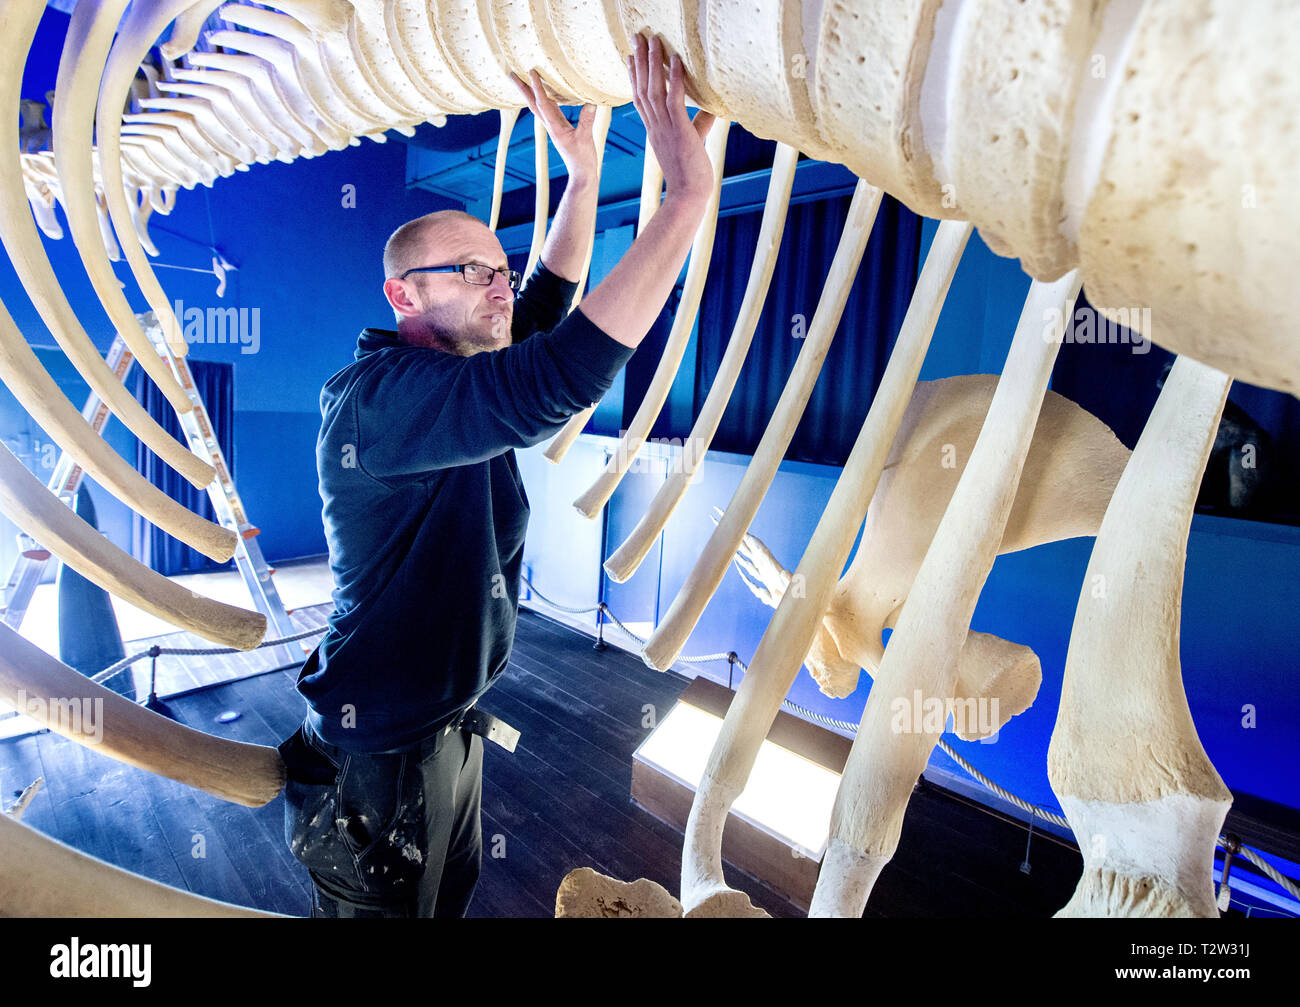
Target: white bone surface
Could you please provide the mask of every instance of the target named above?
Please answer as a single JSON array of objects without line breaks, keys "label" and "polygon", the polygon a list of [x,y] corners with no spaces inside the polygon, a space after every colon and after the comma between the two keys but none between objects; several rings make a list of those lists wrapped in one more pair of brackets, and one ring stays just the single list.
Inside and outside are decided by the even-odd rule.
[{"label": "white bone surface", "polygon": [[1219,917],[1213,901],[1213,849],[1232,797],[1200,744],[1182,685],[1179,638],[1186,547],[1197,493],[1214,441],[1231,380],[1223,373],[1185,357],[1177,358],[1103,519],[1083,583],[1068,649],[1058,720],[1048,751],[1048,773],[1084,855],[1084,873],[1073,898],[1059,915],[1187,915]]},{"label": "white bone surface", "polygon": [[[5,307],[0,302],[0,378],[45,432],[103,487],[155,525],[221,564],[233,556],[237,539],[236,532],[212,523],[185,508],[147,480],[90,426],[47,373]],[[50,495],[57,507],[63,504]]]},{"label": "white bone surface", "polygon": [[[121,0],[106,0],[77,8],[70,21],[57,75],[54,132],[55,155],[70,231],[96,293],[116,329],[134,353],[140,366],[152,379],[179,415],[191,411],[192,403],[148,339],[119,286],[98,232],[93,181],[93,153],[91,142],[99,82],[125,3]],[[183,357],[187,349],[183,340],[170,346],[175,354]]]},{"label": "white bone surface", "polygon": [[275,915],[196,896],[128,872],[52,839],[8,817],[0,814],[0,915],[12,917],[107,918],[271,918]]},{"label": "white bone surface", "polygon": [[935,237],[877,394],[796,575],[806,582],[801,592],[787,592],[765,631],[716,739],[688,822],[682,869],[682,898],[688,907],[725,886],[722,870],[721,836],[732,801],[744,788],[762,744],[814,636],[876,485],[903,417],[950,284],[970,233],[969,225],[944,222]]}]

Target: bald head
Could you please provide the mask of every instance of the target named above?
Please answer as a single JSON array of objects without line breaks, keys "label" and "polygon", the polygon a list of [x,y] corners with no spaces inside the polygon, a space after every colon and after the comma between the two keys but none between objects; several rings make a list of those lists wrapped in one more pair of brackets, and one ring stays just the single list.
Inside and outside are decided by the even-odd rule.
[{"label": "bald head", "polygon": [[384,274],[387,279],[397,277],[407,270],[429,264],[427,260],[431,247],[436,245],[442,232],[451,233],[459,226],[473,224],[486,229],[486,225],[476,216],[461,210],[443,210],[430,213],[406,223],[393,232],[386,243],[383,255]]}]

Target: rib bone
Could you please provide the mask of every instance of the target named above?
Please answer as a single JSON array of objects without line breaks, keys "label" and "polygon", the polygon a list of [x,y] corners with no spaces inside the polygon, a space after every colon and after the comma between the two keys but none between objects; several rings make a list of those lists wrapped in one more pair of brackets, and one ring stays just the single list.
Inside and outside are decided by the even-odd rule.
[{"label": "rib bone", "polygon": [[589,519],[597,518],[644,443],[668,396],[694,326],[711,257],[716,226],[727,134],[731,125],[727,120],[714,123],[705,144],[714,169],[714,185],[711,198],[694,236],[686,279],[670,332],[656,370],[634,417],[604,469],[590,488],[575,501],[574,508]]},{"label": "rib bone", "polygon": [[549,183],[549,140],[545,125],[539,117],[533,116],[535,187],[534,227],[529,253],[524,273],[525,277],[530,277],[539,260],[544,245],[549,217],[550,190]]},{"label": "rib bone", "polygon": [[0,452],[0,511],[40,544],[91,581],[140,608],[178,626],[225,645],[247,650],[257,645],[265,633],[266,621],[263,615],[212,601],[177,585],[139,563],[98,533],[53,495],[4,447]]},{"label": "rib bone", "polygon": [[159,527],[221,564],[233,557],[237,541],[237,533],[206,520],[183,507],[143,477],[92,429],[41,365],[4,306],[0,302],[0,377],[26,410],[74,460],[118,498]]},{"label": "rib bone", "polygon": [[0,916],[31,918],[35,917],[84,918],[189,918],[206,917],[271,918],[275,915],[207,899],[152,881],[80,852],[0,814]]},{"label": "rib bone", "polygon": [[720,582],[777,471],[807,403],[849,295],[881,200],[881,190],[859,179],[822,295],[796,362],[757,449],[723,517],[667,613],[643,650],[643,659],[652,666],[664,671],[674,662]]},{"label": "rib bone", "polygon": [[891,728],[897,700],[910,705],[918,688],[925,699],[953,697],[957,660],[980,592],[997,554],[1060,343],[1043,338],[1042,319],[1072,302],[1080,286],[1076,271],[1053,283],[1032,282],[1001,377],[978,440],[903,607],[863,713],[858,733],[845,768],[832,815],[831,836],[809,914],[860,917],[878,873],[896,848],[908,797],[939,737],[926,732],[898,733]]},{"label": "rib bone", "polygon": [[1232,797],[1200,744],[1183,689],[1179,653],[1179,629],[1187,541],[1197,495],[1232,379],[1187,357],[1177,358],[1102,521],[1081,591],[1067,655],[1060,710],[1048,753],[1049,778],[1085,857],[1083,875],[1073,896],[1057,916],[1217,916],[1212,873],[1215,844]]},{"label": "rib bone", "polygon": [[763,741],[809,647],[872,496],[911,395],[952,278],[970,232],[969,225],[944,222],[936,234],[882,380],[845,467],[796,573],[807,581],[803,592],[787,592],[764,634],[716,740],[689,815],[683,852],[681,899],[690,908],[726,887],[722,870],[721,840],[728,810],[742,791]]},{"label": "rib bone", "polygon": [[[122,292],[96,232],[91,139],[100,75],[127,0],[101,0],[77,6],[72,16],[58,69],[54,131],[55,154],[69,227],[90,279],[114,326],[178,414],[184,414],[193,408],[190,400],[151,344]],[[186,355],[184,339],[170,344],[177,357]]]},{"label": "rib bone", "polygon": [[624,542],[605,562],[604,569],[615,582],[624,582],[634,573],[649,552],[694,478],[721,420],[747,354],[773,274],[786,220],[798,151],[784,144],[778,144],[751,271],[732,333],[705,402],[683,447],[679,463],[657,492],[646,513]]},{"label": "rib bone", "polygon": [[[22,199],[17,157],[0,156],[0,236],[18,277],[35,307],[73,366],[114,415],[154,453],[201,490],[217,476],[210,465],[166,432],[125,388],[99,354],[69,305]],[[0,93],[0,109],[12,109],[17,102],[23,62],[22,55],[29,48],[45,8],[39,0],[18,0],[0,6]],[[149,355],[158,358],[151,345]]]},{"label": "rib bone", "polygon": [[[663,188],[662,170],[649,144],[644,149],[643,170],[638,222],[636,233],[640,235],[658,207]],[[542,456],[550,462],[558,464],[581,433],[596,409],[595,404],[573,415],[545,449]]]},{"label": "rib bone", "polygon": [[197,788],[224,800],[250,807],[261,807],[279,795],[284,783],[284,767],[277,749],[232,741],[199,732],[157,714],[92,681],[48,655],[7,626],[0,623],[0,699],[48,729],[124,763]]},{"label": "rib bone", "polygon": [[[183,0],[164,0],[151,5],[135,4],[120,27],[102,75],[96,121],[96,134],[101,175],[106,181],[122,175],[120,140],[121,117],[115,111],[121,105],[139,66],[160,33],[171,20],[188,9],[210,12],[218,6],[218,0],[206,0],[198,6]],[[185,341],[180,324],[140,244],[132,241],[131,214],[124,191],[118,186],[105,184],[105,193],[109,211],[133,275],[156,318],[168,346],[183,345]],[[190,100],[179,104],[196,106],[202,103]],[[159,99],[165,103],[178,104],[178,99]]]}]

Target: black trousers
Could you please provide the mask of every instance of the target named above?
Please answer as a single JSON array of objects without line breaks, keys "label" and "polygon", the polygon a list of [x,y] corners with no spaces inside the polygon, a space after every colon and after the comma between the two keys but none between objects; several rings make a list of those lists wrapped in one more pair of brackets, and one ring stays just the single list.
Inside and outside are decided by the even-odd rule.
[{"label": "black trousers", "polygon": [[482,738],[459,729],[428,739],[406,752],[377,755],[356,755],[323,742],[305,724],[279,747],[287,769],[285,839],[296,858],[307,867],[314,884],[312,917],[341,918],[384,917],[464,917],[474,893],[481,868],[481,824]]}]

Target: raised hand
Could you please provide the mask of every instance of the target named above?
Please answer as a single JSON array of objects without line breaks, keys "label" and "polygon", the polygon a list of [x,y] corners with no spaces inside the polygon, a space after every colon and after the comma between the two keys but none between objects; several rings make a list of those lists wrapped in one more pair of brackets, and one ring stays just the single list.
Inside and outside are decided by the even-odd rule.
[{"label": "raised hand", "polygon": [[632,86],[634,105],[646,126],[647,140],[662,168],[666,189],[666,198],[683,196],[706,201],[712,191],[714,180],[713,169],[703,145],[715,117],[710,113],[700,109],[693,120],[686,113],[682,63],[676,53],[672,54],[665,74],[663,45],[657,35],[648,41],[638,34],[633,54],[627,59]]},{"label": "raised hand", "polygon": [[533,69],[530,73],[531,84],[525,84],[515,73],[511,76],[532,113],[540,119],[563,161],[571,180],[584,181],[595,180],[597,160],[592,128],[595,116],[595,105],[587,104],[582,107],[577,125],[572,127],[548,92],[537,71]]}]

